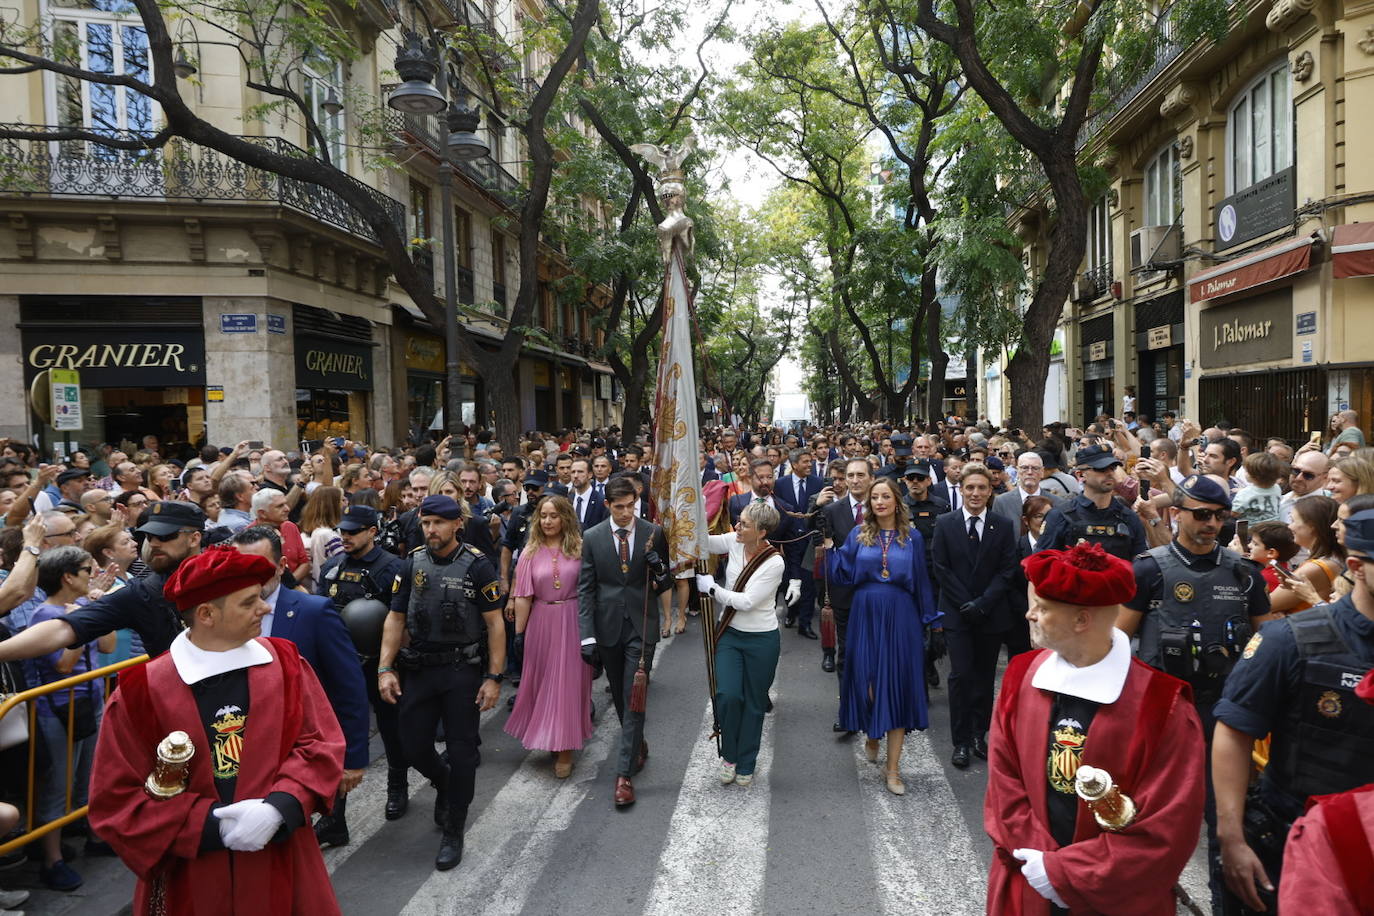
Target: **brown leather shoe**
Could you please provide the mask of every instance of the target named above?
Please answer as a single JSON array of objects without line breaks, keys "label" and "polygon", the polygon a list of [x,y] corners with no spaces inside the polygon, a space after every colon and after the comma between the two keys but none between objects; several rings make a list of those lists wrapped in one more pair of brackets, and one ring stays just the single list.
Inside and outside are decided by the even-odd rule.
[{"label": "brown leather shoe", "polygon": [[640,748],[636,756],[635,763],[635,772],[642,770],[649,756],[648,742],[642,739]]},{"label": "brown leather shoe", "polygon": [[635,803],[635,795],[633,786],[630,779],[626,777],[617,777],[614,799],[615,808],[622,809],[627,808]]}]

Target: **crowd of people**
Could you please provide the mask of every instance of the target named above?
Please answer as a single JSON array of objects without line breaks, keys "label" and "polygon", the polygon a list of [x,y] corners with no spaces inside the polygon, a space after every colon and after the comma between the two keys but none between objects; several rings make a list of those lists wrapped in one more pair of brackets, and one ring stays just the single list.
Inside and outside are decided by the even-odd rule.
[{"label": "crowd of people", "polygon": [[[39,759],[36,826],[91,801],[90,816],[34,843],[41,882],[58,891],[81,886],[71,838],[85,838],[84,855],[119,855],[139,877],[139,911],[202,892],[224,856],[256,880],[327,885],[317,847],[348,844],[347,795],[363,778],[373,717],[386,751],[388,821],[408,814],[411,768],[436,787],[437,869],[457,867],[480,761],[479,715],[507,696],[506,730],[531,751],[549,752],[550,778],[567,779],[593,729],[592,686],[604,673],[621,729],[612,801],[622,810],[635,804],[634,776],[648,761],[647,694],[656,646],[708,606],[718,618],[711,662],[723,786],[750,786],[785,630],[817,643],[819,668],[838,679],[833,732],[861,736],[893,795],[907,794],[900,763],[906,731],[928,728],[931,691],[947,691],[953,768],[988,767],[987,826],[996,847],[988,912],[1173,913],[1173,883],[1205,823],[1214,913],[1271,912],[1318,898],[1354,914],[1370,889],[1283,862],[1359,825],[1365,796],[1344,794],[1374,781],[1374,718],[1360,686],[1374,661],[1374,457],[1352,411],[1333,416],[1329,432],[1299,443],[1165,415],[1156,422],[1127,410],[1079,429],[1053,422],[1034,434],[953,417],[928,422],[707,428],[699,457],[712,571],[675,570],[651,491],[656,460],[648,431],[563,430],[503,446],[485,429],[399,450],[329,439],[313,454],[246,441],[230,446],[119,442],[51,457],[12,440],[0,456],[0,661],[9,693],[149,654],[106,705],[99,680],[37,701],[37,730],[0,753],[12,804],[0,804],[0,828],[17,829],[27,741]],[[1111,828],[1080,802],[1079,768],[1106,770],[1134,803],[1134,821]],[[177,760],[177,735],[200,749],[164,798],[144,786]],[[248,717],[281,731],[281,741],[245,740]],[[0,909],[22,905],[24,892],[7,892]],[[145,818],[148,830],[112,829]]]}]

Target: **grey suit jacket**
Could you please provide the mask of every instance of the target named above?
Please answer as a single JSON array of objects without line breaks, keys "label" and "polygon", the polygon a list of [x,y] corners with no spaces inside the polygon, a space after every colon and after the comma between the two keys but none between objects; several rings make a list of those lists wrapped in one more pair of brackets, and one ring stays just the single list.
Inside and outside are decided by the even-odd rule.
[{"label": "grey suit jacket", "polygon": [[645,557],[648,550],[655,550],[666,562],[669,557],[665,536],[660,526],[641,518],[635,518],[632,552],[627,572],[622,572],[618,545],[612,530],[609,517],[586,531],[583,537],[582,562],[578,585],[580,639],[595,638],[599,646],[614,646],[620,642],[624,621],[628,620],[645,645],[658,642],[660,630],[659,602],[649,587],[649,575]]},{"label": "grey suit jacket", "polygon": [[[996,495],[992,504],[992,511],[1005,518],[1013,524],[1013,531],[1019,535],[1020,531],[1020,522],[1023,503],[1024,492],[1019,486],[1006,493]],[[1055,493],[1048,491],[1042,486],[1039,494],[1051,499],[1052,507],[1060,504],[1062,497]]]}]

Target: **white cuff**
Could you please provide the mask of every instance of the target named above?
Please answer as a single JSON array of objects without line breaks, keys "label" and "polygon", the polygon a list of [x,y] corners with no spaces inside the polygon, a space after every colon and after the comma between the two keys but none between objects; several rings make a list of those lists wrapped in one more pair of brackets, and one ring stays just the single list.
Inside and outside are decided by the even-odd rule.
[{"label": "white cuff", "polygon": [[580,644],[581,646],[591,645],[596,643],[596,637],[587,637],[582,640]]},{"label": "white cuff", "polygon": [[1068,909],[1067,905],[1056,891],[1047,875],[1043,860],[1044,854],[1041,850],[1027,849],[1017,849],[1012,852],[1014,857],[1024,862],[1021,872],[1033,889],[1037,891],[1042,897],[1063,908]]}]

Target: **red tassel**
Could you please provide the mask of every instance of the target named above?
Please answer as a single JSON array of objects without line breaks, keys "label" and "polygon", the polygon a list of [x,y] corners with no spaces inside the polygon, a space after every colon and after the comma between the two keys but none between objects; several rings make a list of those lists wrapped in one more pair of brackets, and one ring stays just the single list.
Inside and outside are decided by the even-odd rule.
[{"label": "red tassel", "polygon": [[646,713],[648,681],[647,672],[641,664],[634,676],[633,681],[629,707],[631,712],[640,713]]},{"label": "red tassel", "polygon": [[836,631],[832,606],[825,604],[822,609],[820,627],[820,636],[821,648],[826,651],[834,650],[836,646]]}]

